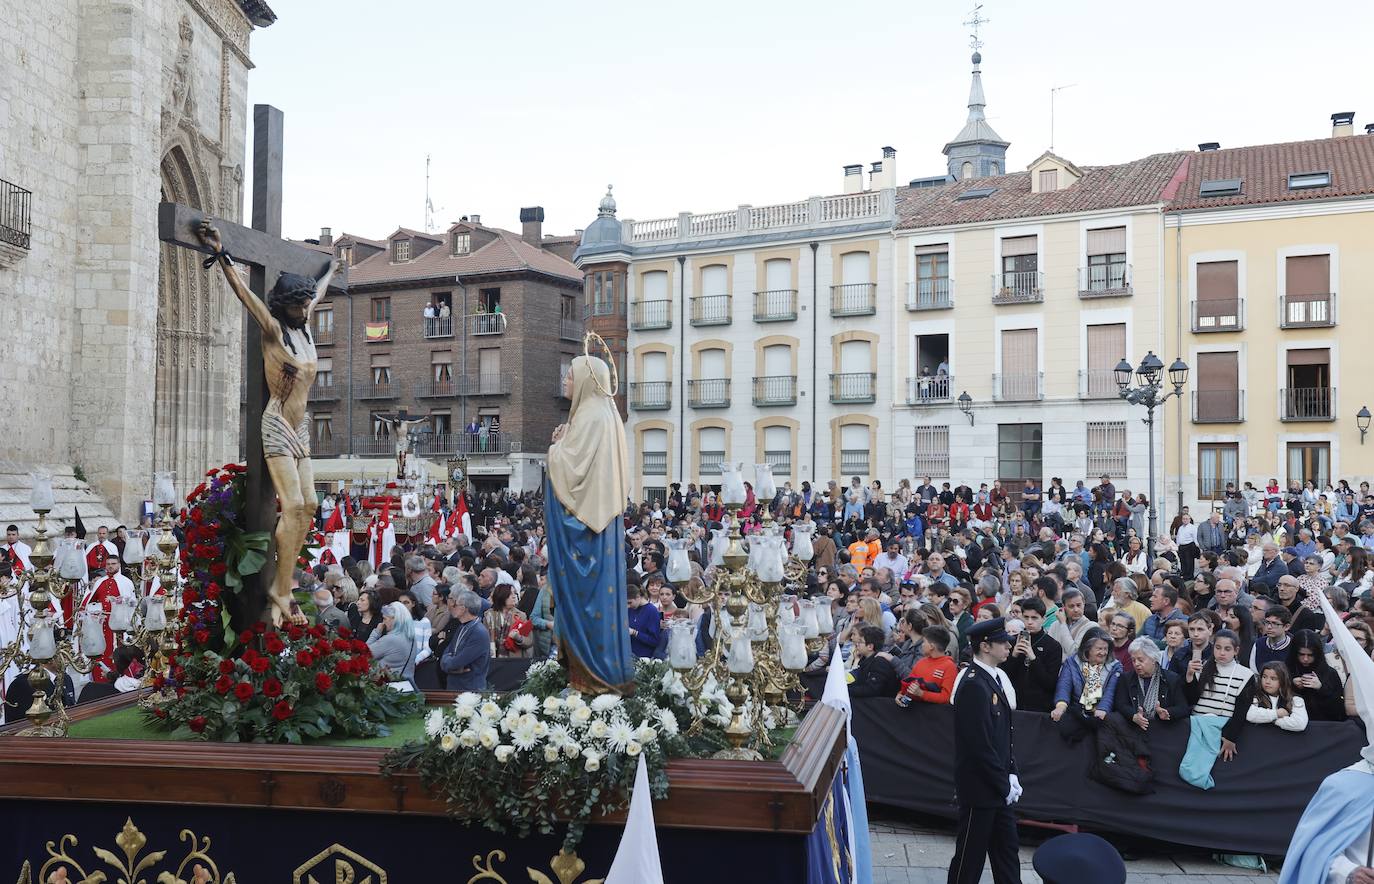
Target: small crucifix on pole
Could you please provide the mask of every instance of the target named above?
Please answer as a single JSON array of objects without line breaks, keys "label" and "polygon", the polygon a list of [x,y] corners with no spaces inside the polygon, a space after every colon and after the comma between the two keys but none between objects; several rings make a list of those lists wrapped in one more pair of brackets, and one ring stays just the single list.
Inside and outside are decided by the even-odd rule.
[{"label": "small crucifix on pole", "polygon": [[[273,532],[275,544],[261,573],[246,576],[241,594],[226,594],[232,627],[240,631],[269,614],[277,624],[290,616],[291,582],[297,554],[306,539],[316,506],[306,405],[316,369],[316,354],[308,323],[315,307],[328,291],[346,291],[346,268],[336,266],[331,256],[281,239],[283,113],[267,105],[254,106],[254,124],[252,229],[209,216],[183,205],[163,202],[159,208],[159,236],[162,241],[212,255],[206,266],[219,263],[232,290],[251,315],[245,339],[247,499],[245,513],[247,531]],[[232,261],[250,266],[250,278],[247,287],[231,266]]]}]

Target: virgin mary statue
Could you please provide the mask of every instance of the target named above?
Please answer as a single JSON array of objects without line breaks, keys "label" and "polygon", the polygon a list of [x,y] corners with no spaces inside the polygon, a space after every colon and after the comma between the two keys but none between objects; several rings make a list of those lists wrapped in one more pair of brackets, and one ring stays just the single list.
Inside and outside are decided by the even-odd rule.
[{"label": "virgin mary statue", "polygon": [[621,514],[628,497],[628,460],[624,426],[614,402],[614,387],[607,362],[585,354],[574,359],[563,384],[571,402],[569,422],[556,431],[549,451],[545,508],[550,583],[554,593],[556,634],[572,687],[587,694],[626,693],[632,690],[634,673],[630,649],[626,591],[626,559]]}]

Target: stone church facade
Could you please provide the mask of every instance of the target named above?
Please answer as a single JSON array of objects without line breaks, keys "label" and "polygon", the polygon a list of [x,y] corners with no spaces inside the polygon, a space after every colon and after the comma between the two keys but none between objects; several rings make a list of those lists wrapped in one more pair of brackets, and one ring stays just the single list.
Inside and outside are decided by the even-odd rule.
[{"label": "stone church facade", "polygon": [[157,205],[167,198],[234,221],[242,215],[250,35],[276,18],[262,0],[0,0],[7,36],[0,44],[0,178],[31,193],[31,238],[28,250],[8,250],[0,259],[0,381],[8,406],[1,472],[19,473],[41,463],[57,473],[79,469],[116,518],[133,524],[156,470],[174,469],[182,492],[195,485],[205,468],[237,457],[242,326],[241,309],[221,280],[204,270],[194,255],[158,241]]}]

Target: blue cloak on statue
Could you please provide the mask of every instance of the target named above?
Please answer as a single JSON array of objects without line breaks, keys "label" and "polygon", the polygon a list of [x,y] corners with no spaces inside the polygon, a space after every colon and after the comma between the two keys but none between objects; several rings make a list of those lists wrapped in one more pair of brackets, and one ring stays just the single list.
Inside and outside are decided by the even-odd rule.
[{"label": "blue cloak on statue", "polygon": [[544,498],[549,564],[549,579],[555,599],[554,620],[557,639],[573,688],[590,693],[625,693],[633,682],[634,666],[630,650],[626,582],[626,559],[622,521],[616,517],[602,531],[594,531],[565,509],[547,480]]}]

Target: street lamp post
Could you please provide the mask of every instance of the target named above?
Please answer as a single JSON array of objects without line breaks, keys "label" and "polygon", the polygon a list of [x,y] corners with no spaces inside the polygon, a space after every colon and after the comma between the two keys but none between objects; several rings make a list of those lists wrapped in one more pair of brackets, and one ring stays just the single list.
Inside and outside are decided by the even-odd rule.
[{"label": "street lamp post", "polygon": [[[1157,532],[1157,513],[1155,489],[1155,457],[1153,443],[1154,418],[1155,408],[1172,398],[1181,395],[1188,378],[1189,368],[1179,357],[1168,368],[1168,382],[1174,390],[1164,394],[1164,363],[1150,350],[1135,370],[1124,357],[1113,371],[1121,398],[1133,405],[1143,405],[1147,410],[1147,416],[1143,421],[1147,427],[1148,469],[1148,536],[1146,541],[1147,557],[1153,562]],[[1133,373],[1138,382],[1132,384]]]}]

